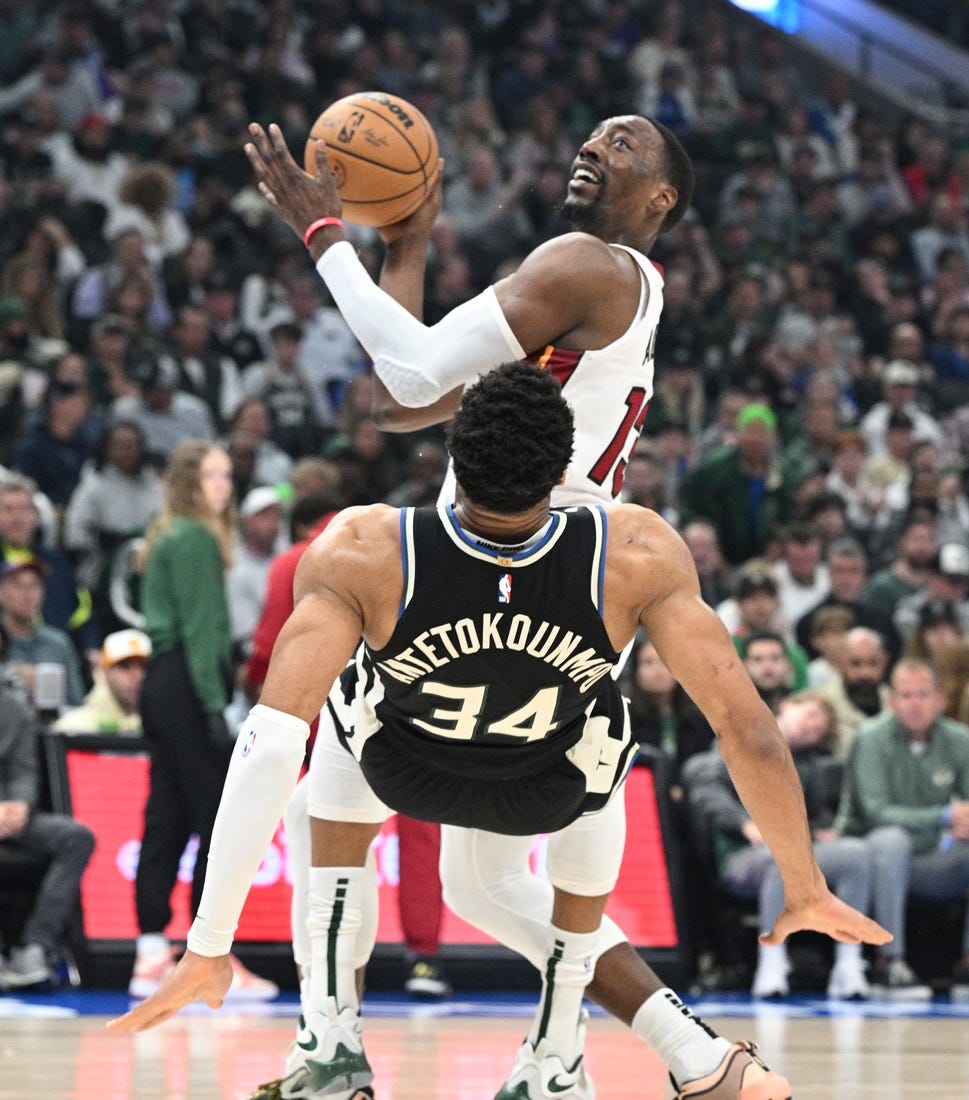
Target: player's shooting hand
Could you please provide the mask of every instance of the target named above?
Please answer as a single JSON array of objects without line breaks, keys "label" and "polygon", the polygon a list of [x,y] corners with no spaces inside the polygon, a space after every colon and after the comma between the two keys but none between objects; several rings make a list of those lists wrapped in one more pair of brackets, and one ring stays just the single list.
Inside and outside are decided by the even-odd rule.
[{"label": "player's shooting hand", "polygon": [[211,958],[198,955],[187,950],[177,966],[156,992],[125,1014],[106,1023],[107,1030],[114,1032],[140,1032],[154,1027],[168,1019],[181,1008],[196,1001],[203,1001],[213,1009],[220,1007],[232,980],[232,972],[228,955]]},{"label": "player's shooting hand", "polygon": [[283,219],[301,238],[309,225],[320,218],[341,216],[342,205],[327,161],[325,143],[317,140],[315,151],[316,176],[306,172],[292,157],[279,126],[273,122],[266,132],[255,122],[248,126],[252,141],[246,143],[244,149],[254,171],[260,192],[269,203],[276,208]]},{"label": "player's shooting hand", "polygon": [[802,930],[811,930],[823,933],[840,942],[852,943],[885,944],[892,940],[892,935],[874,921],[847,904],[826,889],[824,896],[809,904],[792,905],[787,903],[778,917],[772,930],[759,936],[759,941],[766,945],[779,945],[792,933]]},{"label": "player's shooting hand", "polygon": [[436,175],[425,199],[415,211],[400,221],[377,230],[385,245],[389,246],[398,246],[413,243],[424,249],[441,210],[443,199],[443,172],[445,161],[439,157]]}]

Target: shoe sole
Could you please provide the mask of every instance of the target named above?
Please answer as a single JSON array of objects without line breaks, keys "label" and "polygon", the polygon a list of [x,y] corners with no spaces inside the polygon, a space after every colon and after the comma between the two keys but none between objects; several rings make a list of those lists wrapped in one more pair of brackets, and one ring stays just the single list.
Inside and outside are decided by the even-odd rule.
[{"label": "shoe sole", "polygon": [[450,995],[451,991],[449,987],[436,982],[418,980],[409,981],[405,985],[405,992],[413,997],[429,999],[442,999]]},{"label": "shoe sole", "polygon": [[128,996],[134,999],[145,999],[157,991],[162,983],[156,980],[150,979],[132,978],[128,987]]},{"label": "shoe sole", "polygon": [[932,999],[932,989],[894,989],[873,987],[871,996],[875,998],[899,1002],[925,1002]]},{"label": "shoe sole", "polygon": [[791,1088],[787,1080],[769,1070],[766,1077],[742,1088],[739,1094],[739,1100],[792,1100]]},{"label": "shoe sole", "polygon": [[731,1054],[724,1072],[720,1078],[702,1089],[695,1091],[682,1090],[677,1096],[677,1100],[725,1100],[729,1097],[735,1097],[739,1100],[792,1100],[790,1083],[778,1073],[764,1069],[760,1071],[765,1075],[746,1085],[742,1084],[745,1073],[750,1066],[760,1069],[747,1050],[735,1049]]},{"label": "shoe sole", "polygon": [[2,980],[3,987],[10,989],[17,989],[45,983],[53,979],[53,972],[49,970],[37,971],[17,975],[7,972]]},{"label": "shoe sole", "polygon": [[234,990],[230,989],[225,995],[223,999],[225,1003],[247,1003],[268,1001],[274,999],[278,996],[279,990],[275,989],[270,991],[250,990]]}]

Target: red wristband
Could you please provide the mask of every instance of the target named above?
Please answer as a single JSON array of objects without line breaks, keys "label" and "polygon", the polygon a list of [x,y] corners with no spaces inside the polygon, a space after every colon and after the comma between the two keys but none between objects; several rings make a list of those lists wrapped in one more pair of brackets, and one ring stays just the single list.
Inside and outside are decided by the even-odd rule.
[{"label": "red wristband", "polygon": [[328,226],[338,226],[342,229],[344,224],[340,218],[333,216],[327,216],[316,220],[308,226],[303,235],[303,242],[306,247],[309,247],[311,239],[317,231]]}]

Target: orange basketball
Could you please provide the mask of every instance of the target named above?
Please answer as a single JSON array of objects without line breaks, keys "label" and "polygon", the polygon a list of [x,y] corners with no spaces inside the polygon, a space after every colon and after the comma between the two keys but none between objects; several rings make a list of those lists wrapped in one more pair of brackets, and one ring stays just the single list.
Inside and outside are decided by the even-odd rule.
[{"label": "orange basketball", "polygon": [[438,172],[439,147],[434,131],[424,115],[405,99],[380,92],[363,92],[344,97],[324,110],[313,125],[303,154],[306,171],[315,174],[314,140],[321,139],[326,142],[329,165],[342,201],[344,218],[357,224],[379,227],[390,225],[413,213],[422,203]]}]

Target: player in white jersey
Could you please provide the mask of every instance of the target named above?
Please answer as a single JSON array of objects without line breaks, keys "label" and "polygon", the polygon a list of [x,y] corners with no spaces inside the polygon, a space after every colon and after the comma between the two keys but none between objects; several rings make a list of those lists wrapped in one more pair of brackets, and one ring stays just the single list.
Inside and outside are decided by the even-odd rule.
[{"label": "player in white jersey", "polygon": [[[294,163],[277,128],[251,127],[252,143],[246,148],[263,194],[305,242],[339,308],[375,363],[375,416],[381,427],[404,431],[437,423],[453,414],[465,385],[504,360],[523,357],[552,371],[576,414],[576,452],[553,504],[613,500],[620,492],[625,465],[640,431],[653,385],[653,348],[662,305],[662,275],[646,256],[660,231],[675,224],[689,206],[693,185],[691,162],[674,136],[664,127],[639,116],[619,116],[600,123],[576,155],[563,212],[578,230],[540,245],[513,273],[430,328],[419,323],[428,237],[437,210],[431,202],[405,222],[382,233],[388,247],[378,289],[343,238],[339,202],[322,143],[317,145],[317,175],[309,176]],[[528,840],[444,827],[441,877],[450,907],[543,969],[548,956],[547,936],[552,904],[552,888],[527,871]],[[600,936],[595,976],[588,993],[648,1041],[664,1025],[654,993],[662,986],[614,924],[605,920]],[[355,784],[342,768],[337,785],[332,755],[311,767],[309,806],[314,830],[330,828],[322,823],[361,821],[369,811],[365,783]],[[594,856],[600,844],[588,830],[584,842],[574,843],[575,863],[561,872],[574,888],[592,895],[606,883]],[[321,760],[334,739],[320,736],[315,753]],[[737,1096],[740,1083],[727,1085],[724,1065],[724,1098]],[[717,1067],[697,1064],[694,1076],[700,1079]],[[361,941],[359,960],[365,961],[370,947]],[[363,926],[373,929],[372,914]]]}]

